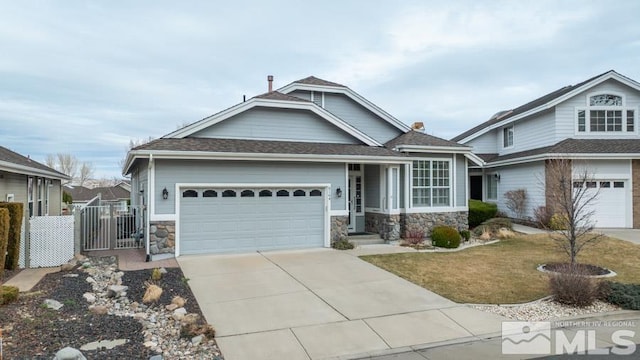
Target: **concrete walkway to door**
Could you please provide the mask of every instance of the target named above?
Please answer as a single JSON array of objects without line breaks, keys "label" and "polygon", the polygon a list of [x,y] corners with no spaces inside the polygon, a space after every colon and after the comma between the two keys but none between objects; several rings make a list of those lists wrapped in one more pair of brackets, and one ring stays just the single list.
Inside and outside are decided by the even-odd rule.
[{"label": "concrete walkway to door", "polygon": [[207,320],[217,330],[217,341],[226,360],[245,359],[310,359],[345,358],[411,350],[410,346],[477,339],[499,335],[503,318],[454,303],[444,298],[363,261],[351,254],[329,249],[316,249],[300,251],[272,252],[232,255],[181,256],[178,261]]}]

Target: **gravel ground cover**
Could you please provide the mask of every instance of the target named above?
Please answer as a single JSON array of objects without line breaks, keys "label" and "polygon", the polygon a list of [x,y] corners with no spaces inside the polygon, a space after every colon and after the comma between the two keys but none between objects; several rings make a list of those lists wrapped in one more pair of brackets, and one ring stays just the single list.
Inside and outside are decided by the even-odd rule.
[{"label": "gravel ground cover", "polygon": [[[16,302],[0,307],[0,326],[2,333],[4,359],[52,359],[57,351],[65,347],[79,348],[88,359],[148,359],[156,355],[162,355],[164,359],[223,359],[210,332],[202,335],[182,332],[184,321],[188,319],[192,324],[201,326],[205,324],[201,312],[184,276],[179,268],[166,269],[161,279],[156,282],[164,290],[159,300],[145,305],[141,301],[151,278],[151,270],[120,272],[116,269],[114,257],[88,259],[71,270],[46,275],[30,292],[21,294]],[[91,350],[81,350],[82,346],[92,342],[118,339],[127,339],[126,343],[110,348],[101,347]],[[48,298],[63,304],[59,310],[50,309],[44,303]],[[184,306],[167,308],[175,296],[179,296],[185,301]],[[125,292],[113,294],[112,286],[127,286]]]}]

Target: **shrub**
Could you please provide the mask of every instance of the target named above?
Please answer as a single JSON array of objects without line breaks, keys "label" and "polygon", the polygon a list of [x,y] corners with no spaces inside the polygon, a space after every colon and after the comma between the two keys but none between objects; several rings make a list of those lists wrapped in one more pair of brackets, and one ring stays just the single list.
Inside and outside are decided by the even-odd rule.
[{"label": "shrub", "polygon": [[449,248],[457,248],[460,244],[461,236],[458,231],[454,228],[447,226],[437,226],[432,229],[431,237],[433,244],[438,247]]},{"label": "shrub", "polygon": [[19,288],[14,286],[3,285],[5,286],[0,286],[0,305],[3,305],[8,304],[18,299],[19,293]]},{"label": "shrub", "polygon": [[527,198],[525,189],[517,189],[508,191],[504,194],[506,205],[516,216],[518,218],[523,218],[526,210],[526,202]]},{"label": "shrub", "polygon": [[478,226],[474,229],[474,233],[476,236],[480,236],[484,233],[489,233],[489,235],[497,235],[500,231],[502,229],[512,230],[513,228],[512,224],[510,220],[506,218],[493,218],[484,222]]},{"label": "shrub", "polygon": [[568,226],[568,220],[566,216],[559,214],[553,214],[549,222],[549,228],[552,230],[566,230]]},{"label": "shrub", "polygon": [[65,191],[63,191],[63,196],[62,198],[63,202],[67,204],[71,204],[73,202],[72,195]]},{"label": "shrub", "polygon": [[420,230],[411,230],[406,232],[405,236],[405,240],[406,244],[411,245],[418,245],[423,243],[425,236],[424,231]]},{"label": "shrub", "polygon": [[538,223],[541,227],[545,228],[549,227],[551,221],[552,213],[546,206],[540,206],[534,210],[534,218],[537,224]]},{"label": "shrub", "polygon": [[634,310],[640,310],[640,284],[625,284],[614,282],[606,282],[606,290],[604,293],[604,299],[610,303],[621,307],[625,309]]},{"label": "shrub", "polygon": [[159,268],[155,268],[152,270],[151,279],[154,281],[159,281],[162,277],[162,273],[160,269]]},{"label": "shrub", "polygon": [[346,239],[342,239],[332,243],[332,247],[335,249],[340,250],[346,250],[353,249],[354,247],[354,245],[347,240]]},{"label": "shrub", "polygon": [[459,232],[462,238],[463,238],[465,242],[470,240],[471,234],[469,230],[462,230]]},{"label": "shrub", "polygon": [[147,289],[143,297],[143,303],[157,302],[159,299],[163,291],[163,289],[158,286],[154,284],[147,284]]},{"label": "shrub", "polygon": [[561,273],[550,275],[549,284],[554,300],[560,303],[572,306],[583,307],[591,305],[599,296],[601,290],[599,283],[596,279],[589,277],[579,268],[573,267],[569,264],[566,264],[569,268]]},{"label": "shrub", "polygon": [[23,210],[23,203],[18,203],[0,202],[0,208],[6,208],[9,212],[9,229],[5,267],[6,269],[13,270],[17,269],[19,264],[21,229],[24,211]]},{"label": "shrub", "polygon": [[8,242],[9,228],[10,219],[9,218],[9,210],[2,208],[0,208],[0,278],[2,278],[4,272],[5,266],[5,262]]},{"label": "shrub", "polygon": [[481,202],[483,201],[473,200],[469,200],[469,214],[468,219],[470,228],[473,228],[483,223],[483,222],[496,216],[497,210],[497,206],[496,204]]}]

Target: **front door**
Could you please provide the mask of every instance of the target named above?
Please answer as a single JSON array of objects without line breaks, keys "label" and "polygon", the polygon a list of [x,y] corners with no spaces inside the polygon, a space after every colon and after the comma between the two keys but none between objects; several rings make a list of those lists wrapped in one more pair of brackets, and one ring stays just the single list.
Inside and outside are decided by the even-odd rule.
[{"label": "front door", "polygon": [[349,208],[348,231],[351,232],[357,232],[356,225],[357,222],[356,217],[357,215],[361,215],[363,211],[362,206],[362,175],[349,175]]}]

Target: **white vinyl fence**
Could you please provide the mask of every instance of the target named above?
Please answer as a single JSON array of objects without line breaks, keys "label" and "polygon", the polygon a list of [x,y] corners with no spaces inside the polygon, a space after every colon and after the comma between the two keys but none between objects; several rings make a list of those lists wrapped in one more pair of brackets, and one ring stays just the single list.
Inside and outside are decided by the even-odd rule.
[{"label": "white vinyl fence", "polygon": [[62,265],[74,257],[74,216],[39,216],[29,219],[29,248],[24,250],[30,258],[29,267],[33,268],[40,267],[49,267]]}]

